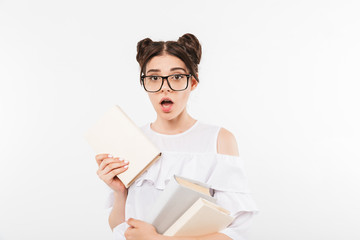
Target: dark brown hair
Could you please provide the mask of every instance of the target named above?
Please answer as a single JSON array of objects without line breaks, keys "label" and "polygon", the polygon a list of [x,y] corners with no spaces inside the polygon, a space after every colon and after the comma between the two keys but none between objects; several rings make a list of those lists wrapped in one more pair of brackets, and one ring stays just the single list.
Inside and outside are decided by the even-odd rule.
[{"label": "dark brown hair", "polygon": [[138,42],[137,47],[137,54],[136,58],[140,66],[140,76],[144,75],[146,71],[146,65],[153,57],[165,54],[166,53],[177,57],[183,61],[188,69],[191,75],[193,75],[199,83],[199,80],[197,75],[198,71],[198,65],[200,62],[202,52],[200,43],[196,37],[193,34],[187,33],[182,36],[176,41],[153,41],[149,38],[146,38]]}]

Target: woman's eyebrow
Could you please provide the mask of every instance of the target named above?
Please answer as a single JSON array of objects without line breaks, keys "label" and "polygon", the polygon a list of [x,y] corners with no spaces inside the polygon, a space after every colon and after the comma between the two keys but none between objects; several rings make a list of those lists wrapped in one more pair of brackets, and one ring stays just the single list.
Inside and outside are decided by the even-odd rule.
[{"label": "woman's eyebrow", "polygon": [[147,71],[147,73],[154,72],[160,72],[160,70],[158,69],[151,69]]},{"label": "woman's eyebrow", "polygon": [[169,69],[172,71],[181,70],[185,72],[186,72],[186,70],[180,67],[177,67]]}]

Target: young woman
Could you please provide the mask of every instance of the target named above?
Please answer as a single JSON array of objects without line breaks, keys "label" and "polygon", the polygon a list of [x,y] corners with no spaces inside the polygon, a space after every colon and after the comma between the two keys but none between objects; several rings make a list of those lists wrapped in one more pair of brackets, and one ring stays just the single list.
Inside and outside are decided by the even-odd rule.
[{"label": "young woman", "polygon": [[[127,170],[132,165],[125,159],[115,158],[107,154],[100,154],[95,157],[99,167],[97,174],[111,189],[110,202],[109,207],[112,207],[109,219],[109,223],[116,239],[138,240],[197,239],[207,240],[244,239],[244,233],[257,209],[248,191],[245,177],[235,138],[232,133],[223,128],[201,122],[195,119],[188,113],[186,108],[189,96],[199,83],[198,68],[201,57],[201,46],[197,38],[191,34],[185,34],[176,41],[155,42],[148,38],[141,40],[137,46],[137,57],[141,70],[140,75],[141,83],[148,95],[158,117],[153,123],[148,123],[140,129],[158,146],[162,153],[162,157],[143,174],[127,190],[116,176]],[[142,220],[148,210],[174,174],[208,183],[215,191],[215,197],[218,204],[229,210],[235,219],[231,225],[221,232],[199,237],[169,237],[158,234],[153,226]]]}]

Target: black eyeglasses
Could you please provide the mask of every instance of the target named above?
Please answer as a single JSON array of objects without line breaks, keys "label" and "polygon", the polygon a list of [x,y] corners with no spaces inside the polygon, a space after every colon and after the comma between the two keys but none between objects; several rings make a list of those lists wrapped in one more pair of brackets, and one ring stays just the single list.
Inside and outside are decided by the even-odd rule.
[{"label": "black eyeglasses", "polygon": [[163,85],[165,78],[166,80],[168,85],[171,90],[176,91],[182,91],[186,89],[187,89],[190,77],[193,76],[190,74],[172,74],[174,75],[164,76],[159,76],[155,75],[151,76],[141,76],[141,81],[143,85],[145,90],[148,92],[156,92],[160,91]]}]

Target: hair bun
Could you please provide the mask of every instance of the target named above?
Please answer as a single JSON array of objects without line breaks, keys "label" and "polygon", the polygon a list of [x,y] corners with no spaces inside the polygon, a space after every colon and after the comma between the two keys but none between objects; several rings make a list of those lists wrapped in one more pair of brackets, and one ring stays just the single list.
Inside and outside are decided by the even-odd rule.
[{"label": "hair bun", "polygon": [[142,56],[143,56],[145,52],[147,47],[154,42],[149,38],[146,38],[138,42],[137,47],[137,54],[136,59],[140,64],[141,66],[142,62],[141,64]]},{"label": "hair bun", "polygon": [[183,46],[190,57],[195,64],[199,64],[200,63],[202,51],[201,46],[199,41],[194,35],[190,33],[187,33],[185,34],[179,38],[177,42],[182,46]]}]

